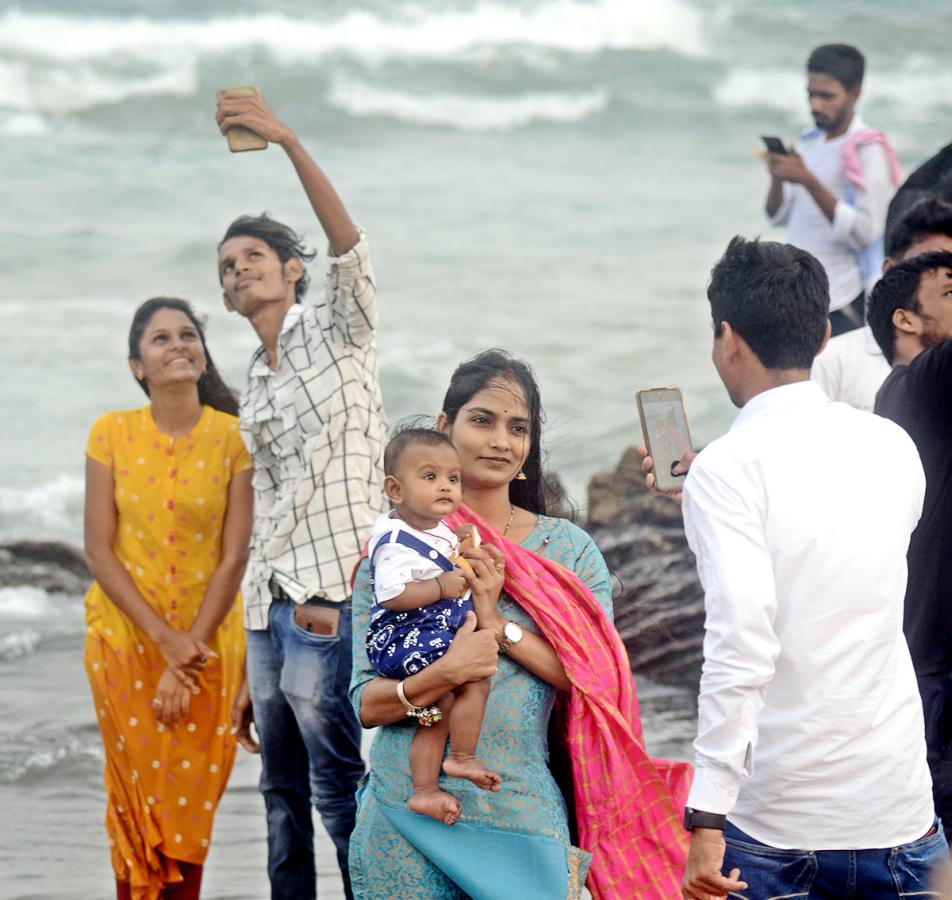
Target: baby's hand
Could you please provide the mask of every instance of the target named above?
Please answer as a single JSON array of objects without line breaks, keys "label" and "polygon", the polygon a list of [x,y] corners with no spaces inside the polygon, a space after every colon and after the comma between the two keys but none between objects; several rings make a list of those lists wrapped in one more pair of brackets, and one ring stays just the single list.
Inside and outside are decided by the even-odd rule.
[{"label": "baby's hand", "polygon": [[468,586],[465,578],[457,568],[452,571],[442,573],[439,577],[439,583],[442,589],[441,596],[442,599],[455,599],[463,595]]}]

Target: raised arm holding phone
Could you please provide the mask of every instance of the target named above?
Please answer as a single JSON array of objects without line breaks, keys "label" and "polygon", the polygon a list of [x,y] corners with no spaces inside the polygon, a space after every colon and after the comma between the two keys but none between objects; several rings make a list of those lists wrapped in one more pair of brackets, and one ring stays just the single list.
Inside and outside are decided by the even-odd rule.
[{"label": "raised arm holding phone", "polygon": [[[249,383],[240,406],[241,431],[254,459],[255,516],[246,592],[247,681],[235,704],[232,718],[243,746],[262,756],[261,788],[267,809],[269,866],[272,897],[305,900],[316,897],[311,804],[318,810],[335,847],[345,891],[351,897],[347,847],[354,824],[356,784],[365,771],[360,753],[360,727],[346,696],[351,672],[350,575],[384,505],[382,458],[387,429],[379,390],[376,350],[376,290],[367,244],[330,181],[289,126],[279,120],[261,93],[220,92],[216,120],[223,135],[238,125],[285,150],[330,244],[330,271],[321,300],[308,304],[306,264],[315,257],[291,228],[266,216],[241,216],[230,224],[218,248],[218,272],[226,308],[247,319],[262,343],[249,364]],[[254,164],[254,155],[236,157],[236,164]],[[252,711],[259,741],[251,737]]]}]

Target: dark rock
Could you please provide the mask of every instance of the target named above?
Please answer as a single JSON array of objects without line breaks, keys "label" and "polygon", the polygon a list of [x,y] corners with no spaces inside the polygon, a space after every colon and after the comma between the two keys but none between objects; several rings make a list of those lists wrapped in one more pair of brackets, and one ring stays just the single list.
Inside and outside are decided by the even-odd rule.
[{"label": "dark rock", "polygon": [[627,449],[613,473],[598,473],[590,480],[588,528],[621,586],[614,599],[615,623],[628,650],[633,669],[662,682],[682,686],[696,686],[700,675],[704,615],[703,592],[696,575],[695,561],[685,539],[679,505],[668,499],[648,492],[641,469],[641,460],[634,447]]},{"label": "dark rock", "polygon": [[51,592],[61,592],[71,594],[84,594],[92,579],[81,552],[72,546],[57,542],[29,541],[17,541],[0,544],[0,586],[30,585]]}]

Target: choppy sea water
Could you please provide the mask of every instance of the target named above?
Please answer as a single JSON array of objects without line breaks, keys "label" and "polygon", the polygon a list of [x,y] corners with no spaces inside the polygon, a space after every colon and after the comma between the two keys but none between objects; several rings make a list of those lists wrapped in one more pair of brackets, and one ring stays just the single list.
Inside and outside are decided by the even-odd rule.
[{"label": "choppy sea water", "polygon": [[[211,348],[233,383],[241,384],[254,336],[222,309],[214,269],[214,244],[235,214],[268,210],[302,230],[323,250],[320,231],[281,152],[228,155],[211,119],[215,88],[238,84],[259,85],[325,167],[370,239],[379,283],[381,374],[390,417],[435,411],[454,364],[486,346],[507,346],[535,364],[548,408],[548,455],[583,509],[585,480],[639,436],[631,398],[636,387],[680,383],[698,442],[718,435],[733,416],[708,360],[710,334],[704,296],[706,274],[731,235],[765,233],[759,210],[766,178],[749,148],[763,132],[792,137],[807,122],[801,65],[810,47],[829,40],[856,43],[869,57],[863,115],[890,134],[907,170],[949,141],[952,77],[946,61],[952,9],[944,0],[758,3],[753,0],[590,0],[277,2],[0,0],[0,305],[4,390],[0,392],[0,536],[80,541],[83,449],[89,425],[100,412],[143,402],[126,370],[123,344],[131,312],[141,300],[160,293],[186,296],[209,316]],[[105,897],[108,879],[99,779],[102,761],[81,664],[81,598],[49,595],[26,584],[0,590],[0,897]],[[243,758],[221,810],[207,884],[209,897],[264,896],[263,820],[253,761]],[[691,698],[681,691],[641,686],[652,750],[685,756],[693,727]]]}]

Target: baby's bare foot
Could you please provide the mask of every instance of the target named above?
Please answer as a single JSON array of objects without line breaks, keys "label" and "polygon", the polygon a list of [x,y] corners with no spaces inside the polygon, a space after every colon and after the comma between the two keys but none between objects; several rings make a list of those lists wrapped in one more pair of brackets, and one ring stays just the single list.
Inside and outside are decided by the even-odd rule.
[{"label": "baby's bare foot", "polygon": [[455,754],[451,751],[443,763],[443,769],[446,774],[452,777],[465,778],[483,790],[499,792],[502,780],[498,774],[487,769],[483,763],[474,756],[462,756]]},{"label": "baby's bare foot", "polygon": [[460,818],[460,807],[456,798],[438,788],[414,790],[408,801],[408,805],[411,810],[417,813],[429,816],[447,825],[454,825]]}]

